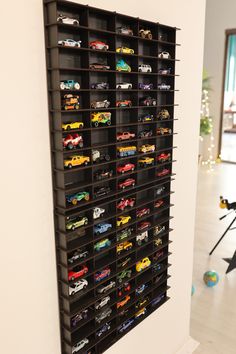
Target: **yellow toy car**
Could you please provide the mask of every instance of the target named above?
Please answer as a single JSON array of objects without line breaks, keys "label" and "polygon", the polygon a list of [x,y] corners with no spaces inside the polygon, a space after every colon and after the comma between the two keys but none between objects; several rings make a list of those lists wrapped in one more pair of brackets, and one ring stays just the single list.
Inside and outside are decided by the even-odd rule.
[{"label": "yellow toy car", "polygon": [[139,272],[140,272],[147,268],[151,265],[151,262],[149,258],[147,257],[144,258],[140,261],[136,263],[136,271]]},{"label": "yellow toy car", "polygon": [[69,122],[71,123],[66,123],[62,124],[62,130],[66,131],[67,130],[80,129],[84,127],[84,123],[82,122]]},{"label": "yellow toy car", "polygon": [[91,114],[91,122],[93,126],[97,127],[103,125],[101,126],[107,125],[111,125],[111,112],[96,112]]},{"label": "yellow toy car", "polygon": [[127,251],[131,249],[133,247],[133,243],[129,241],[124,241],[126,242],[123,242],[117,245],[116,247],[116,251],[118,255],[123,251]]},{"label": "yellow toy car", "polygon": [[120,216],[118,217],[116,222],[117,226],[118,227],[123,225],[127,223],[131,220],[131,216],[127,215],[125,216]]},{"label": "yellow toy car", "polygon": [[140,158],[138,161],[140,167],[145,167],[154,165],[154,158],[150,157],[142,157],[144,158]]},{"label": "yellow toy car", "polygon": [[122,47],[118,47],[116,50],[117,53],[133,54],[134,54],[134,50],[130,48],[121,46]]},{"label": "yellow toy car", "polygon": [[75,156],[71,156],[64,160],[64,167],[66,168],[70,168],[82,165],[87,165],[90,161],[90,157],[81,155],[73,155]]},{"label": "yellow toy car", "polygon": [[139,152],[147,153],[150,152],[154,152],[155,150],[155,145],[146,144],[142,145],[139,149]]}]

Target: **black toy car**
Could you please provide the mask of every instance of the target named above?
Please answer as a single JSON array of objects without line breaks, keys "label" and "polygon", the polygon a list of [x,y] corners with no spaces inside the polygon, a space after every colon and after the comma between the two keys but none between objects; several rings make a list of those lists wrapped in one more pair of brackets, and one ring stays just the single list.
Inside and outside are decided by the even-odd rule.
[{"label": "black toy car", "polygon": [[111,192],[111,188],[108,186],[99,186],[101,187],[96,187],[94,190],[94,197],[96,198],[106,195]]},{"label": "black toy car", "polygon": [[95,83],[91,84],[91,89],[109,89],[109,83],[105,82],[101,82],[99,83]]},{"label": "black toy car", "polygon": [[86,250],[81,249],[77,249],[73,254],[72,253],[68,259],[68,263],[70,264],[74,264],[73,263],[80,259],[86,258],[88,255],[90,253]]},{"label": "black toy car", "polygon": [[153,133],[152,130],[142,130],[144,131],[140,131],[138,135],[139,138],[150,137],[154,134]]},{"label": "black toy car", "polygon": [[113,173],[113,170],[103,169],[96,171],[94,175],[94,177],[96,180],[100,180],[112,177]]}]

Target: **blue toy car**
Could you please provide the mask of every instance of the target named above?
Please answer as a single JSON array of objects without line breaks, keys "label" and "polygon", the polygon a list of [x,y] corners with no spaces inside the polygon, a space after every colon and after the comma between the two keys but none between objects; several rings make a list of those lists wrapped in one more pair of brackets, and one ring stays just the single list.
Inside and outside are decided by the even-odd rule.
[{"label": "blue toy car", "polygon": [[99,241],[94,245],[94,250],[98,252],[103,249],[108,248],[106,247],[110,247],[111,243],[111,241],[107,238],[104,239]]},{"label": "blue toy car", "polygon": [[135,291],[137,295],[141,294],[148,286],[145,284],[143,284],[139,286]]},{"label": "blue toy car", "polygon": [[63,90],[78,90],[80,89],[80,85],[77,81],[71,80],[65,80],[60,82],[60,89]]},{"label": "blue toy car", "polygon": [[160,302],[165,298],[165,294],[163,294],[158,296],[152,300],[151,305],[154,306],[158,304]]},{"label": "blue toy car", "polygon": [[106,323],[96,332],[96,336],[100,337],[102,334],[110,330],[111,326],[111,323]]},{"label": "blue toy car", "polygon": [[123,323],[122,324],[122,325],[118,327],[118,332],[121,333],[122,333],[126,330],[133,324],[134,320],[135,319],[130,319],[128,320]]},{"label": "blue toy car", "polygon": [[120,59],[116,64],[116,70],[118,71],[131,72],[131,67],[122,59]]},{"label": "blue toy car", "polygon": [[95,225],[94,229],[94,233],[95,235],[99,235],[104,233],[111,229],[112,228],[112,224],[108,223],[107,223],[103,222],[105,223],[100,223],[96,225]]}]

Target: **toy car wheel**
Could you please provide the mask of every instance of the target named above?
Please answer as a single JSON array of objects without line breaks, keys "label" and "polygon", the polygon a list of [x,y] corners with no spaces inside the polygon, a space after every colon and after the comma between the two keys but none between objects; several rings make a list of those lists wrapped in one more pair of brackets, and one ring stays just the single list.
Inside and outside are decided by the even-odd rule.
[{"label": "toy car wheel", "polygon": [[66,130],[70,130],[71,128],[69,124],[66,129]]},{"label": "toy car wheel", "polygon": [[72,281],[76,280],[75,279],[72,275],[71,280]]},{"label": "toy car wheel", "polygon": [[65,89],[65,84],[63,83],[60,84],[60,89],[63,90]]},{"label": "toy car wheel", "polygon": [[157,103],[155,99],[153,102],[153,106],[156,106]]},{"label": "toy car wheel", "polygon": [[104,108],[108,108],[109,107],[109,103],[107,101],[104,106],[106,107]]},{"label": "toy car wheel", "polygon": [[148,35],[148,39],[152,40],[150,39],[152,39],[152,34],[150,32]]},{"label": "toy car wheel", "polygon": [[80,149],[81,148],[83,147],[83,143],[81,141],[79,144]]},{"label": "toy car wheel", "polygon": [[131,107],[132,105],[130,101],[128,104],[128,107]]},{"label": "toy car wheel", "polygon": [[74,148],[73,144],[71,143],[70,142],[67,146],[69,150],[70,148],[70,150]]},{"label": "toy car wheel", "polygon": [[84,165],[87,166],[88,164],[87,160],[86,162],[85,160]]},{"label": "toy car wheel", "polygon": [[109,121],[111,120],[107,121],[107,125],[110,126],[111,125],[111,121]]},{"label": "toy car wheel", "polygon": [[63,22],[62,18],[58,18],[58,20],[56,20],[60,23],[64,23]]},{"label": "toy car wheel", "polygon": [[150,102],[148,100],[146,103],[146,106],[149,106],[150,104]]},{"label": "toy car wheel", "polygon": [[116,87],[119,89],[121,89],[121,86],[119,85]]},{"label": "toy car wheel", "polygon": [[74,295],[76,293],[73,291],[72,290],[71,295]]},{"label": "toy car wheel", "polygon": [[150,73],[152,71],[149,69],[147,69],[147,72]]},{"label": "toy car wheel", "polygon": [[89,195],[86,195],[84,199],[87,201],[90,199]]},{"label": "toy car wheel", "polygon": [[63,40],[61,44],[62,46],[66,46],[64,45],[66,44]]},{"label": "toy car wheel", "polygon": [[128,68],[128,72],[131,72],[131,68]]},{"label": "toy car wheel", "polygon": [[72,201],[73,206],[74,205],[77,205],[78,202],[77,199],[74,198]]},{"label": "toy car wheel", "polygon": [[135,182],[133,182],[132,184],[133,188],[135,186]]},{"label": "toy car wheel", "polygon": [[138,246],[141,246],[142,242],[140,241],[137,242]]},{"label": "toy car wheel", "polygon": [[143,32],[141,32],[141,37],[144,38],[145,38],[145,33]]},{"label": "toy car wheel", "polygon": [[75,107],[76,111],[77,110],[79,109],[79,105],[76,104]]},{"label": "toy car wheel", "polygon": [[64,106],[64,109],[67,110],[68,109],[67,106]]},{"label": "toy car wheel", "polygon": [[140,73],[142,71],[140,67],[138,70]]},{"label": "toy car wheel", "polygon": [[68,168],[72,169],[70,168],[72,168],[72,164],[68,164]]},{"label": "toy car wheel", "polygon": [[77,25],[78,24],[77,21],[73,21],[73,25]]},{"label": "toy car wheel", "polygon": [[94,126],[97,127],[99,126],[99,123],[98,122],[94,122]]},{"label": "toy car wheel", "polygon": [[73,230],[74,232],[75,228],[74,224],[71,228],[72,232]]},{"label": "toy car wheel", "polygon": [[129,84],[128,89],[132,89],[132,85],[130,85]]},{"label": "toy car wheel", "polygon": [[[84,225],[87,225],[88,224],[88,220],[85,220],[84,223]],[[87,272],[87,271],[86,270],[86,272]]]},{"label": "toy car wheel", "polygon": [[91,49],[95,49],[94,50],[97,48],[95,47],[97,46],[93,45],[92,44]]},{"label": "toy car wheel", "polygon": [[171,128],[170,130],[169,128],[169,134],[173,133],[172,132]]},{"label": "toy car wheel", "polygon": [[74,86],[75,89],[78,90],[80,89],[80,84],[79,83],[75,83]]},{"label": "toy car wheel", "polygon": [[132,166],[131,171],[134,171],[134,167],[133,168]]}]

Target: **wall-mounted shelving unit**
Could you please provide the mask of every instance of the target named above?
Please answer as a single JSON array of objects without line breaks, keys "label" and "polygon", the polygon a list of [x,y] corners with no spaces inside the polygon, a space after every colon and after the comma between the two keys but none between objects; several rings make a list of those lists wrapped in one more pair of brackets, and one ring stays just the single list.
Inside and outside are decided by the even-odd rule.
[{"label": "wall-mounted shelving unit", "polygon": [[[55,234],[57,257],[62,349],[62,354],[81,353],[102,353],[120,338],[168,300],[169,239],[170,227],[170,204],[173,158],[174,110],[176,47],[176,28],[67,1],[44,0],[45,29],[51,146],[55,217]],[[91,41],[101,41],[110,47],[106,50],[91,48]],[[117,65],[121,58],[131,68],[131,72],[119,71]],[[140,29],[151,30],[152,39],[141,38]],[[132,54],[116,52],[118,47],[134,49]],[[68,46],[67,39],[81,41],[79,46]],[[151,72],[140,72],[140,65],[144,67],[151,66]],[[95,106],[104,101],[109,102],[106,107],[100,108]],[[66,20],[60,20],[60,14],[74,20],[70,23]],[[129,34],[119,33],[119,27],[128,30]],[[105,65],[109,68],[98,69],[94,64]],[[168,52],[168,57],[160,58],[159,53]],[[117,101],[123,101],[127,106],[119,106]],[[153,100],[141,101],[149,96]],[[116,224],[124,215],[120,225]],[[167,85],[164,90],[161,84]]]}]

